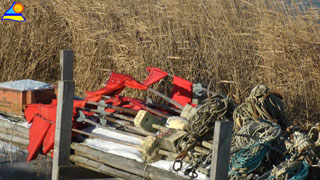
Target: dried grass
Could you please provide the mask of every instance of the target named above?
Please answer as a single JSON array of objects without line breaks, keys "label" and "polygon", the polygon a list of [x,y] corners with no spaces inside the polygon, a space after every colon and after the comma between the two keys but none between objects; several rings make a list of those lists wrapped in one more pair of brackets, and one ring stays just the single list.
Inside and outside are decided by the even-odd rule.
[{"label": "dried grass", "polygon": [[[210,89],[219,92],[223,92],[234,95],[237,102],[243,100],[257,83],[264,83],[271,88],[283,92],[286,96],[286,103],[290,119],[299,122],[319,120],[320,104],[320,40],[319,9],[311,8],[303,13],[299,5],[294,4],[290,7],[278,0],[270,0],[267,5],[265,0],[252,1],[248,0],[235,1],[229,0],[118,0],[55,0],[49,1],[43,0],[37,1],[25,0],[23,3],[25,7],[24,15],[28,21],[21,23],[1,21],[0,30],[0,82],[10,80],[29,78],[53,83],[57,81],[59,72],[59,49],[73,49],[75,53],[75,78],[77,95],[83,95],[86,90],[93,90],[99,88],[107,77],[110,70],[132,75],[139,80],[143,80],[146,76],[145,68],[149,66],[156,66],[168,72],[185,78],[194,82],[200,82],[208,84]],[[11,0],[1,0],[0,12],[4,12],[11,4]],[[144,93],[131,90],[130,93],[142,98]],[[167,86],[158,85],[162,90],[168,91]]]}]

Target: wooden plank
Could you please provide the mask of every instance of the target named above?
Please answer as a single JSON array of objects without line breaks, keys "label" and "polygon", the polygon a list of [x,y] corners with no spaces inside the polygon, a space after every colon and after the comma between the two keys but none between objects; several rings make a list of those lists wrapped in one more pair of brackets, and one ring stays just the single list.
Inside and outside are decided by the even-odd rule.
[{"label": "wooden plank", "polygon": [[0,133],[8,134],[14,136],[20,137],[22,138],[29,139],[29,135],[27,134],[26,134],[16,131],[15,130],[3,127],[0,126]]},{"label": "wooden plank", "polygon": [[140,176],[135,175],[109,166],[105,165],[105,164],[94,161],[87,158],[76,155],[71,155],[70,158],[72,161],[76,163],[76,164],[88,169],[92,170],[109,175],[115,177],[117,177],[132,180],[140,180],[144,179]]},{"label": "wooden plank", "polygon": [[[84,123],[85,122],[91,124],[99,128],[105,129],[105,130],[121,134],[132,137],[139,138],[140,140],[144,140],[145,138],[146,137],[142,136],[126,131],[112,128],[107,126],[103,126],[99,123],[96,122],[89,119],[84,119],[86,118],[82,119]],[[79,122],[78,119],[77,121]]]},{"label": "wooden plank", "polygon": [[73,104],[74,98],[74,82],[72,81],[72,77],[73,65],[72,66],[73,58],[72,51],[66,50],[61,52],[61,61],[60,59],[62,69],[61,70],[61,80],[58,84],[58,98],[56,124],[55,134],[54,153],[53,165],[52,176],[52,180],[64,179],[64,177],[59,175],[59,167],[71,165],[69,159],[70,153],[70,148],[72,129]]},{"label": "wooden plank", "polygon": [[90,133],[80,130],[76,129],[72,129],[73,132],[83,135],[87,136],[92,139],[99,139],[107,141],[114,143],[121,144],[123,145],[132,147],[138,149],[140,148],[140,145],[135,144],[120,140],[112,138],[105,136],[100,135],[98,134]]},{"label": "wooden plank", "polygon": [[210,179],[213,180],[223,180],[228,179],[228,169],[230,156],[231,140],[232,134],[233,122],[229,121],[216,121],[215,124],[213,143],[213,149],[211,166]]},{"label": "wooden plank", "polygon": [[0,139],[0,142],[3,142],[8,144],[19,148],[25,150],[27,150],[27,146],[29,145],[16,144],[18,143],[11,142],[11,143],[5,140]]},{"label": "wooden plank", "polygon": [[71,80],[72,82],[73,78],[73,51],[71,50],[61,50],[60,53],[60,59],[61,73],[60,80],[63,81],[67,80],[67,81]]},{"label": "wooden plank", "polygon": [[21,126],[13,122],[7,121],[9,120],[4,120],[0,118],[0,127],[11,129],[14,131],[28,135],[29,135],[29,129]]},{"label": "wooden plank", "polygon": [[55,132],[55,152],[54,157],[55,155],[58,159],[58,165],[64,165],[68,164],[69,161],[68,161],[70,153],[71,134],[72,124],[73,109],[74,91],[74,86],[73,82],[66,82],[60,81],[59,84],[58,102],[57,109],[56,129]]},{"label": "wooden plank", "polygon": [[0,140],[6,141],[9,142],[10,145],[10,142],[14,142],[13,143],[21,145],[26,146],[29,144],[29,139],[24,138],[20,137],[7,134],[1,133],[0,134]]},{"label": "wooden plank", "polygon": [[101,151],[78,143],[72,143],[71,148],[75,150],[75,154],[92,160],[95,161],[100,162],[109,166],[126,171],[130,173],[142,176],[145,174],[145,177],[148,178],[158,180],[169,180],[174,179],[181,180],[185,180],[185,178],[171,172],[151,166],[148,166],[145,172],[144,171],[145,167],[145,163],[143,162],[139,162],[135,160],[127,158],[113,154]]}]

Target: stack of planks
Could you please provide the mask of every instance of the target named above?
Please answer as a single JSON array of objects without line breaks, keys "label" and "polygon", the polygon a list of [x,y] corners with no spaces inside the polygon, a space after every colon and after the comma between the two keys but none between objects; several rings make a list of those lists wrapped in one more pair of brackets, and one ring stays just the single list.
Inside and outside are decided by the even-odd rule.
[{"label": "stack of planks", "polygon": [[23,126],[22,126],[15,122],[12,122],[7,119],[3,118],[0,115],[0,141],[7,142],[5,143],[11,144],[18,147],[26,150],[29,143],[29,129]]},{"label": "stack of planks", "polygon": [[170,179],[185,180],[185,178],[176,174],[156,167],[150,166],[146,166],[146,162],[141,162],[121,156],[106,152],[95,149],[85,145],[73,142],[70,147],[74,150],[74,154],[70,156],[70,160],[79,166],[98,172],[116,177],[135,180],[138,179],[148,179],[163,180]]}]

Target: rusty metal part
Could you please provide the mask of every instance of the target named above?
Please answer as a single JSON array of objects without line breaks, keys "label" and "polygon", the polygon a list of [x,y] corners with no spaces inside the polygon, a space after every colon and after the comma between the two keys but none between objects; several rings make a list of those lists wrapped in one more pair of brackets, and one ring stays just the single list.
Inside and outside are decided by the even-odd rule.
[{"label": "rusty metal part", "polygon": [[[178,171],[182,169],[183,161],[182,163],[183,159],[187,156],[189,150],[195,146],[197,142],[198,141],[195,141],[187,147],[184,151],[177,156],[173,164],[173,169],[174,171]],[[179,166],[178,167],[177,169],[176,166],[177,162]]]}]

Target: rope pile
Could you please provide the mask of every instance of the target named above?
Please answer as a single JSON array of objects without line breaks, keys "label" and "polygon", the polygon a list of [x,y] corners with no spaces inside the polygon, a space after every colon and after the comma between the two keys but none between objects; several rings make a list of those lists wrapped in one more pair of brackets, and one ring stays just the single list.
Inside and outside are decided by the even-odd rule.
[{"label": "rope pile", "polygon": [[246,148],[257,142],[261,143],[270,142],[271,142],[276,139],[280,135],[281,131],[281,129],[279,125],[275,123],[264,121],[260,119],[261,122],[252,121],[247,125],[242,127],[237,133],[234,138],[235,140],[235,144],[237,147]]},{"label": "rope pile", "polygon": [[233,113],[234,125],[234,134],[232,142],[233,149],[241,149],[236,154],[232,155],[230,165],[229,173],[232,178],[236,179],[249,176],[247,175],[259,167],[264,158],[270,150],[269,148],[273,141],[279,137],[281,133],[281,126],[275,122],[282,122],[284,125],[286,121],[282,99],[281,95],[270,92],[266,86],[259,84],[251,91],[250,96],[246,98],[245,102],[237,107]]},{"label": "rope pile", "polygon": [[[287,128],[289,124],[287,120],[284,108],[283,98],[280,93],[270,91],[266,86],[259,84],[254,88],[245,102],[237,107],[233,113],[234,125],[234,134],[232,142],[232,146],[234,150],[240,149],[239,151],[232,155],[230,163],[229,174],[232,179],[251,179],[260,176],[258,179],[279,180],[288,179],[292,180],[299,179],[305,179],[307,178],[310,166],[315,167],[315,166],[319,167],[320,159],[314,148],[318,144],[313,142],[310,136],[314,136],[314,131],[320,129],[320,128],[312,128],[309,133],[309,136],[300,132],[296,131],[289,133],[283,130]],[[261,175],[258,171],[255,172],[262,163],[263,159],[274,152],[270,150],[275,150],[279,153],[286,156],[286,160],[282,162],[278,165],[274,163],[272,169],[266,173]],[[275,143],[285,148],[272,147]],[[284,156],[280,156],[279,159],[284,158]],[[264,169],[269,167],[264,166]]]},{"label": "rope pile", "polygon": [[[231,101],[226,97],[220,94],[215,96],[214,96],[206,100],[205,104],[201,105],[197,110],[195,114],[190,119],[187,124],[186,129],[187,132],[185,136],[180,141],[178,146],[180,146],[182,152],[186,147],[185,144],[190,144],[194,141],[197,140],[201,140],[198,138],[204,138],[205,135],[208,135],[208,132],[211,132],[211,136],[214,128],[214,122],[217,121],[222,121],[229,120],[227,119],[231,117],[227,115],[229,110],[231,105],[232,105]],[[185,141],[186,143],[182,142]]]},{"label": "rope pile", "polygon": [[[175,148],[170,148],[160,143],[154,146],[171,152],[165,152],[161,150],[162,155],[169,157],[170,156],[174,158],[173,170],[177,171],[182,169],[182,162],[187,162],[191,165],[183,172],[191,178],[197,178],[197,170],[201,172],[208,173],[211,164],[213,135],[215,121],[234,121],[234,126],[231,147],[231,154],[229,168],[229,179],[267,179],[272,180],[293,179],[305,179],[308,175],[310,167],[320,167],[320,156],[319,151],[315,150],[315,146],[320,146],[320,124],[310,130],[309,134],[307,135],[297,131],[293,132],[287,131],[289,126],[284,107],[283,96],[279,93],[271,91],[264,84],[258,84],[251,92],[249,97],[245,99],[245,102],[236,107],[229,97],[219,94],[213,96],[206,99],[202,105],[198,106],[194,109],[188,110],[190,116],[181,116],[185,121],[184,128],[177,130],[176,138],[161,139],[162,135],[155,138],[161,142],[170,142]],[[149,152],[157,152],[148,146],[145,153],[151,157]],[[169,132],[168,129],[163,132]]]},{"label": "rope pile", "polygon": [[270,175],[267,179],[268,180],[299,180],[306,179],[308,175],[309,169],[309,165],[305,162],[307,161],[294,161],[290,159],[281,163],[278,167],[274,167]]},{"label": "rope pile", "polygon": [[306,135],[300,132],[296,131],[292,134],[293,138],[292,142],[290,142],[286,141],[286,148],[293,157],[298,156],[306,149],[313,144],[312,141],[309,136]]},{"label": "rope pile", "polygon": [[258,118],[278,123],[282,127],[285,129],[288,125],[288,123],[285,112],[283,100],[283,96],[279,93],[270,91],[266,86],[262,84],[258,84],[251,92],[249,97],[245,101],[244,103],[238,106],[235,110],[233,114],[233,119],[235,122],[235,131],[238,131],[241,127],[245,125],[246,121],[251,118],[257,120]]},{"label": "rope pile", "polygon": [[212,141],[213,137],[212,137],[214,126],[215,121],[225,121],[232,120],[232,112],[234,108],[233,102],[227,97],[223,95],[219,94],[207,99],[204,104],[198,107],[195,114],[190,118],[186,127],[186,134],[178,141],[177,145],[179,154],[175,161],[175,162],[179,161],[181,157],[185,158],[186,153],[191,164],[190,168],[185,171],[185,174],[190,176],[194,178],[196,170],[200,167],[206,168],[207,166],[211,164],[211,157],[212,153],[200,153],[194,150],[194,146],[199,145],[200,142],[205,141]]},{"label": "rope pile", "polygon": [[239,151],[232,157],[231,161],[231,165],[229,169],[229,174],[232,176],[236,175],[237,176],[245,177],[246,176],[258,167],[263,159],[269,151],[269,148],[267,147],[268,143],[266,142],[264,143],[257,143],[253,144],[250,146]]}]

